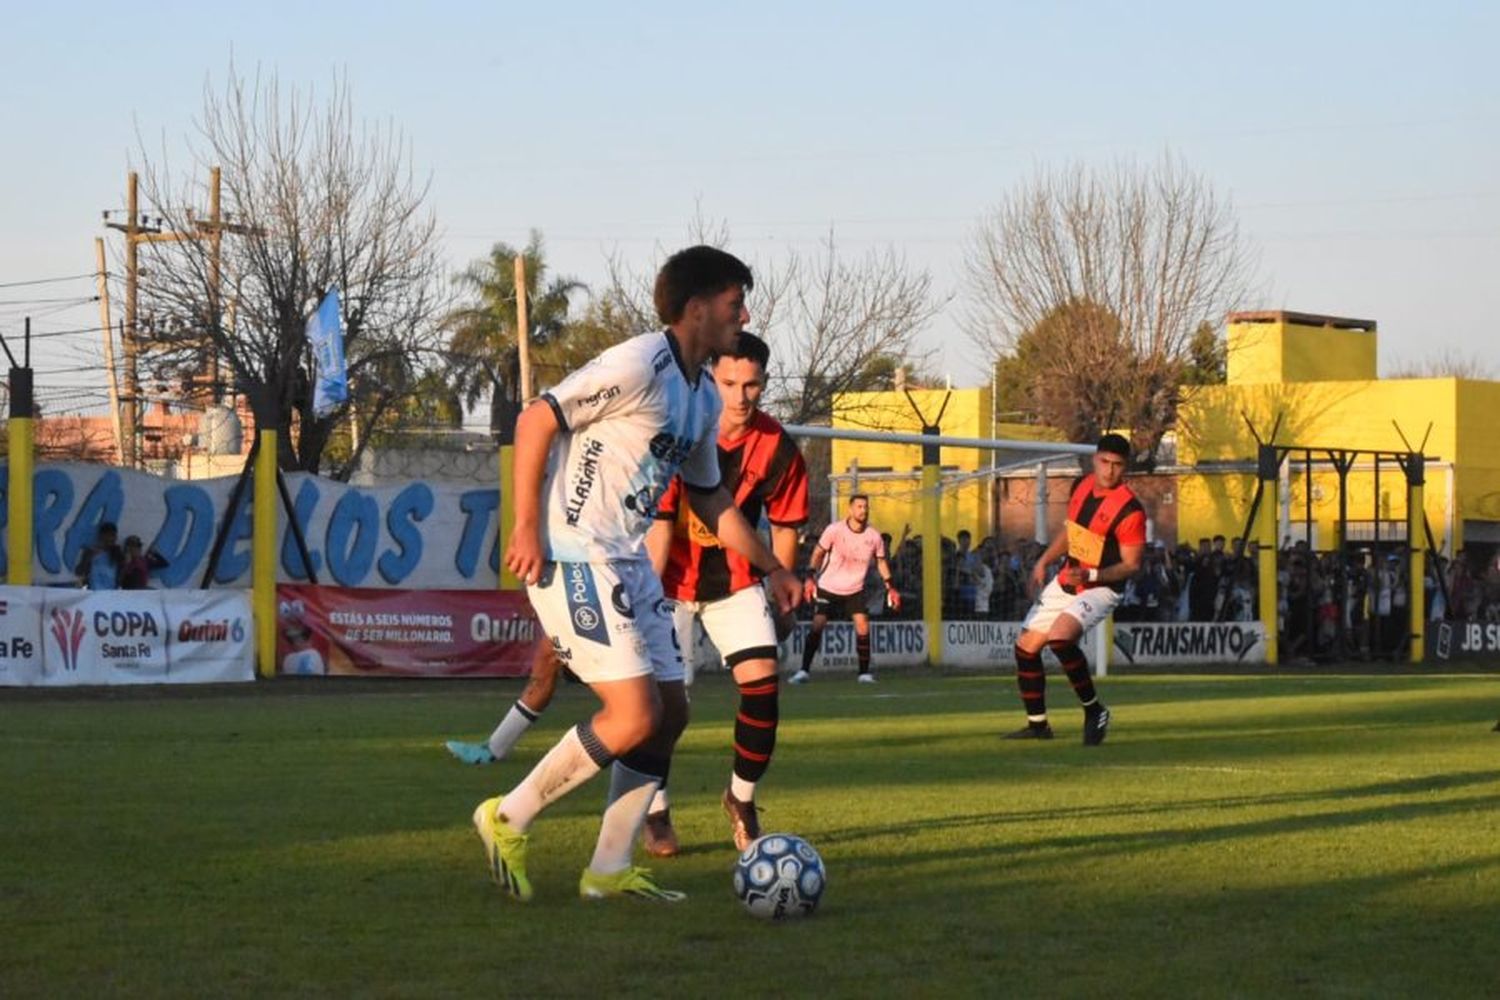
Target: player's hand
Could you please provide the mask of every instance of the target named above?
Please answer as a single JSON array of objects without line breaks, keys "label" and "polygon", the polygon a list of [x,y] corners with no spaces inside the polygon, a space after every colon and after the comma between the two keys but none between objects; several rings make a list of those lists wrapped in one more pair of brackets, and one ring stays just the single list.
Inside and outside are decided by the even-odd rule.
[{"label": "player's hand", "polygon": [[1059,582],[1065,588],[1077,590],[1087,588],[1089,583],[1087,571],[1083,568],[1078,566],[1066,566],[1059,572]]},{"label": "player's hand", "polygon": [[803,595],[803,589],[796,576],[783,567],[779,566],[766,576],[767,589],[778,610],[784,613],[790,611],[800,603]]},{"label": "player's hand", "polygon": [[816,600],[817,587],[816,582],[813,578],[809,577],[803,584],[803,598],[804,602],[810,603]]},{"label": "player's hand", "polygon": [[1030,593],[1033,596],[1041,591],[1044,587],[1046,583],[1046,565],[1039,560],[1034,566],[1028,580]]},{"label": "player's hand", "polygon": [[900,610],[902,601],[900,593],[894,586],[888,584],[886,587],[887,602],[890,609],[896,612]]},{"label": "player's hand", "polygon": [[537,583],[544,561],[544,556],[539,531],[534,527],[517,525],[513,531],[505,557],[505,564],[520,580],[529,585]]}]

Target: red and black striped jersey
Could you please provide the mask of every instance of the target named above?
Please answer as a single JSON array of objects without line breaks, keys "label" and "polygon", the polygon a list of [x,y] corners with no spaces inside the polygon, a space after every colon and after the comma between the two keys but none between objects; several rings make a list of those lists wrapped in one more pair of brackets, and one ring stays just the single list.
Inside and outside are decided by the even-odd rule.
[{"label": "red and black striped jersey", "polygon": [[[731,442],[720,433],[717,444],[722,482],[751,526],[758,525],[763,514],[775,526],[798,527],[808,520],[808,482],[806,465],[798,446],[773,417],[757,411],[746,434]],[[704,602],[719,599],[759,582],[761,575],[742,556],[725,548],[683,501],[682,480],[675,477],[658,504],[656,518],[675,521],[672,545],[662,583],[668,598]]]}]

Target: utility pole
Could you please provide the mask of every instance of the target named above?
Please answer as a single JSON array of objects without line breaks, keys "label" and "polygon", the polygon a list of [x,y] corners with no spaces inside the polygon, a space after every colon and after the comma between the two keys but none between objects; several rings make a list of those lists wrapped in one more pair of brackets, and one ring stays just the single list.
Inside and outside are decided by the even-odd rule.
[{"label": "utility pole", "polygon": [[[126,220],[124,224],[108,222],[109,212],[105,213],[105,226],[125,234],[125,312],[122,345],[124,356],[125,397],[122,406],[124,430],[121,452],[122,465],[132,468],[138,467],[140,458],[138,442],[139,392],[138,363],[140,339],[138,318],[139,276],[138,248],[141,243],[166,243],[209,240],[208,279],[209,315],[203,319],[208,324],[218,323],[222,301],[222,235],[226,232],[243,235],[259,234],[255,227],[227,222],[221,213],[221,169],[217,166],[210,169],[209,218],[205,220],[195,218],[190,208],[187,219],[192,223],[190,231],[174,232],[147,225],[139,215],[138,173],[128,172]],[[219,354],[215,344],[209,353],[213,384],[217,387],[219,375]]]},{"label": "utility pole", "polygon": [[95,243],[102,338],[108,377],[108,391],[112,428],[117,451],[117,460],[124,464],[124,441],[120,405],[117,370],[113,342],[113,334],[108,285],[105,247],[103,238],[96,238]]},{"label": "utility pole", "polygon": [[514,259],[514,280],[517,310],[517,340],[518,344],[520,385],[519,397],[523,406],[533,395],[530,349],[526,276],[526,266],[524,254],[518,252]]}]

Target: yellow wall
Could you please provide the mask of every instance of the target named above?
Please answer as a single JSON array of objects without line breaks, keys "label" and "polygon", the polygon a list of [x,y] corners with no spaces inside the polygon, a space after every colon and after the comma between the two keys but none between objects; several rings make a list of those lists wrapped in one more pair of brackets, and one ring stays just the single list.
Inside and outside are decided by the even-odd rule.
[{"label": "yellow wall", "polygon": [[[1377,376],[1376,357],[1376,332],[1372,329],[1341,329],[1335,326],[1293,322],[1285,318],[1259,321],[1243,320],[1235,321],[1232,317],[1227,329],[1227,373],[1230,384],[1374,380]],[[1284,317],[1288,314],[1269,313],[1256,315]]]},{"label": "yellow wall", "polygon": [[[855,460],[861,474],[887,471],[910,474],[899,479],[861,478],[858,489],[871,497],[871,523],[899,540],[907,525],[911,534],[919,534],[921,446],[835,439],[832,443],[832,469],[835,474],[848,473]],[[951,537],[965,527],[978,539],[992,532],[991,480],[987,477],[956,484],[965,474],[991,466],[991,451],[965,448],[942,448],[939,456],[946,482],[941,494],[940,508],[944,534]],[[941,434],[951,437],[1062,440],[1062,436],[1050,428],[1019,424],[994,424],[990,388],[953,389],[940,422]],[[833,427],[920,434],[922,422],[903,391],[844,393],[835,401]],[[912,389],[911,393],[926,420],[937,418],[948,389]],[[847,479],[838,483],[838,510],[842,512],[853,485]]]},{"label": "yellow wall", "polygon": [[[1449,486],[1445,464],[1454,463],[1453,549],[1461,547],[1463,519],[1500,521],[1500,434],[1495,433],[1496,415],[1500,413],[1500,383],[1438,378],[1209,386],[1195,390],[1179,412],[1178,459],[1183,466],[1207,462],[1253,462],[1257,446],[1241,414],[1248,415],[1263,436],[1268,436],[1278,414],[1283,418],[1275,439],[1282,444],[1402,451],[1407,447],[1393,422],[1394,418],[1414,448],[1426,437],[1424,453],[1438,462],[1428,469],[1424,507],[1439,547],[1445,546]],[[1253,473],[1205,473],[1183,476],[1179,485],[1179,539],[1192,540],[1217,533],[1230,535],[1241,531],[1255,485]],[[1334,544],[1338,493],[1335,472],[1314,467],[1313,512],[1321,548]],[[1367,521],[1376,516],[1373,475],[1356,467],[1348,479],[1348,517],[1354,521]],[[1406,515],[1404,479],[1397,465],[1387,462],[1381,467],[1381,520],[1403,520]],[[1307,494],[1299,454],[1292,455],[1290,518],[1300,523],[1305,517]]]}]

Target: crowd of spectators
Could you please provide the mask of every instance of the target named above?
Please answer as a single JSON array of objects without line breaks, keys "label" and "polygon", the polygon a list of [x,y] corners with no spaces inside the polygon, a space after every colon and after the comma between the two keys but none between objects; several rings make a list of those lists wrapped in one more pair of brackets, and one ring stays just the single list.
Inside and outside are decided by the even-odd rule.
[{"label": "crowd of spectators", "polygon": [[[1409,638],[1409,551],[1400,545],[1355,548],[1344,554],[1313,551],[1305,541],[1285,539],[1277,554],[1279,631],[1283,655],[1289,660],[1401,658]],[[1170,548],[1157,541],[1149,544],[1141,571],[1128,582],[1115,618],[1122,622],[1248,622],[1258,619],[1258,544],[1217,536]],[[1044,547],[1031,540],[1009,541],[989,535],[975,543],[971,533],[961,529],[954,538],[942,537],[943,618],[1019,621],[1031,605],[1025,582]],[[1458,559],[1428,559],[1424,591],[1428,619],[1500,621],[1500,565],[1494,558],[1479,562],[1460,553]],[[923,616],[922,538],[884,536],[894,580],[902,598],[900,618]],[[871,614],[888,616],[881,587],[871,586]]]}]

